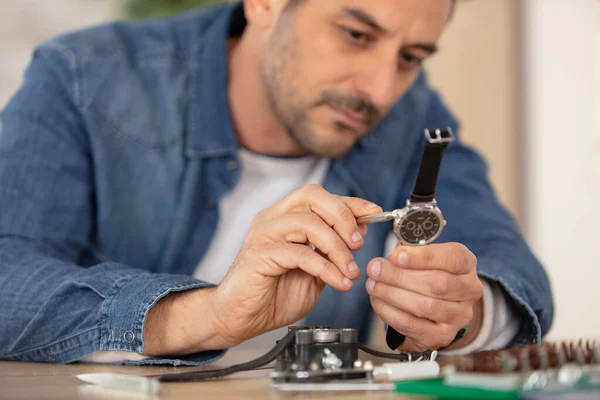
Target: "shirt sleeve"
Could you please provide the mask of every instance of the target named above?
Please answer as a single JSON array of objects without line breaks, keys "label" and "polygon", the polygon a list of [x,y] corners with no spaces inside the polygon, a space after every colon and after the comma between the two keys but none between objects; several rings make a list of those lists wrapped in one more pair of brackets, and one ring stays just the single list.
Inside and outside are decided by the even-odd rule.
[{"label": "shirt sleeve", "polygon": [[[103,260],[90,254],[94,225],[92,162],[84,124],[76,106],[78,89],[70,58],[58,45],[45,44],[36,50],[21,87],[2,112],[2,132],[0,136],[0,359],[35,362],[70,363],[100,351],[120,351],[142,354],[144,347],[144,325],[149,309],[168,293],[205,287],[210,284],[183,275],[157,274],[127,265]],[[224,351],[208,351],[180,359],[147,358],[137,363],[202,365],[219,358]]]}]

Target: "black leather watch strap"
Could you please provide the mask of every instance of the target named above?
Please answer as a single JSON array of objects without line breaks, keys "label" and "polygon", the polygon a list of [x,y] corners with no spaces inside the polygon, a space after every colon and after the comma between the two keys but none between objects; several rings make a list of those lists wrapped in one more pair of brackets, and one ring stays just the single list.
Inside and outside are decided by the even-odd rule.
[{"label": "black leather watch strap", "polygon": [[466,325],[466,326],[460,329],[457,333],[455,337],[450,344],[439,349],[437,350],[441,350],[445,349],[453,344],[457,341],[465,336],[468,331],[469,327],[469,324]]},{"label": "black leather watch strap", "polygon": [[386,329],[386,343],[391,350],[395,350],[402,345],[405,339],[405,336],[394,329],[388,325]]},{"label": "black leather watch strap", "polygon": [[[442,160],[443,153],[449,143],[456,140],[450,127],[442,130],[438,129],[431,131],[425,129],[425,141],[423,149],[422,157],[416,181],[415,186],[410,196],[411,203],[432,202],[435,198],[435,194],[439,172]],[[392,351],[396,349],[405,341],[405,336],[388,326],[386,330],[386,343]]]},{"label": "black leather watch strap", "polygon": [[[405,335],[401,334],[391,327],[387,326],[386,333],[386,343],[390,349],[394,350],[401,346],[405,340]],[[459,330],[456,335],[452,342],[446,346],[437,350],[442,350],[453,344],[458,340],[464,337],[467,332],[469,328],[469,323],[467,325]]]},{"label": "black leather watch strap", "polygon": [[429,202],[434,200],[438,177],[444,150],[454,139],[451,129],[449,128],[443,130],[425,131],[426,138],[423,149],[422,157],[415,185],[410,197],[410,202]]}]

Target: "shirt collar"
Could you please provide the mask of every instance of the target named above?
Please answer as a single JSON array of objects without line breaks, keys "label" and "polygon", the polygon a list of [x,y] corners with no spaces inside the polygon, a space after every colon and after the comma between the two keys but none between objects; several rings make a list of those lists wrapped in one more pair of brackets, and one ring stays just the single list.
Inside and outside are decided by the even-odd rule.
[{"label": "shirt collar", "polygon": [[221,11],[216,13],[216,17],[205,30],[203,36],[194,50],[192,56],[188,102],[187,107],[188,133],[186,143],[186,156],[193,158],[200,157],[216,157],[235,153],[239,145],[233,128],[227,89],[228,79],[227,41],[232,29],[232,20],[239,23],[239,13],[244,11],[240,2],[223,6]]}]

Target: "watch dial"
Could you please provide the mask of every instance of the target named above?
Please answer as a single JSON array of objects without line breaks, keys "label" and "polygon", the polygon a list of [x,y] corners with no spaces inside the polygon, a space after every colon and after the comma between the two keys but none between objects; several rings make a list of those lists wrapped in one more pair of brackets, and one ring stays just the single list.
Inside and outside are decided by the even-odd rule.
[{"label": "watch dial", "polygon": [[407,242],[411,244],[425,244],[436,235],[440,228],[441,222],[437,214],[429,210],[417,210],[412,212],[402,220],[398,229],[401,237]]}]

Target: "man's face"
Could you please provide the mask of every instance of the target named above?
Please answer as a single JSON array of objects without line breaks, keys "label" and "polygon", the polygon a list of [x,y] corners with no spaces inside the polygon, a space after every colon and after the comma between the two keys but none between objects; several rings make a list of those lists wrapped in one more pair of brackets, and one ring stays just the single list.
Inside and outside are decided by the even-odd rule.
[{"label": "man's face", "polygon": [[[304,0],[294,6],[283,7],[270,32],[260,60],[261,79],[277,117],[293,138],[307,153],[336,158],[346,154],[356,141],[372,129],[410,87],[418,75],[422,62],[435,51],[435,46],[445,26],[451,12],[451,0]],[[286,2],[295,0],[280,0]]]}]

